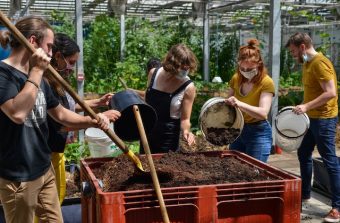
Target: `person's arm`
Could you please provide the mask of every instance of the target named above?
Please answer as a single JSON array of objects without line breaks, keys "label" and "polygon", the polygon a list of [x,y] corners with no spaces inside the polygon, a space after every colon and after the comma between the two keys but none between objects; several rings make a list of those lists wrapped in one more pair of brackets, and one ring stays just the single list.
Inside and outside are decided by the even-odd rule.
[{"label": "person's arm", "polygon": [[229,97],[226,101],[231,105],[237,107],[242,111],[257,119],[258,119],[262,120],[267,119],[268,114],[271,107],[272,100],[273,96],[273,93],[266,92],[262,92],[260,96],[259,102],[259,106],[253,106],[246,103],[240,101],[233,96]]},{"label": "person's arm", "polygon": [[[86,101],[84,102],[90,106],[88,107],[94,108],[102,106],[107,106],[109,103],[111,99],[113,94],[112,93],[108,93],[103,96],[97,99],[84,100]],[[75,108],[77,112],[83,111],[83,110],[79,104],[78,105],[77,103]]]},{"label": "person's arm", "polygon": [[335,88],[334,80],[330,80],[328,81],[324,81],[320,82],[320,85],[323,90],[323,93],[313,100],[304,104],[299,105],[294,108],[293,111],[297,114],[301,114],[306,112],[312,109],[314,109],[321,106],[325,104],[330,100],[336,97],[337,95],[336,86]]},{"label": "person's arm", "polygon": [[194,85],[190,84],[192,85],[189,85],[186,91],[185,91],[182,103],[181,116],[181,131],[182,129],[184,139],[188,142],[189,146],[195,143],[195,138],[194,134],[190,132],[191,122],[190,124],[190,119],[192,111],[192,108],[196,93],[196,89]]},{"label": "person's arm", "polygon": [[101,113],[97,114],[99,118],[99,123],[97,120],[93,119],[89,116],[83,116],[76,113],[65,108],[61,105],[60,104],[56,107],[48,110],[48,114],[56,121],[60,123],[64,126],[68,128],[75,129],[82,129],[92,127],[96,127],[100,128],[104,130],[108,129],[109,125],[109,121],[107,117]]},{"label": "person's arm", "polygon": [[25,122],[25,120],[28,115],[32,110],[35,104],[37,95],[44,71],[47,69],[50,59],[40,47],[32,56],[30,61],[31,69],[29,73],[29,77],[24,86],[22,90],[13,98],[7,101],[1,105],[1,109],[11,120],[17,124],[21,124]]}]

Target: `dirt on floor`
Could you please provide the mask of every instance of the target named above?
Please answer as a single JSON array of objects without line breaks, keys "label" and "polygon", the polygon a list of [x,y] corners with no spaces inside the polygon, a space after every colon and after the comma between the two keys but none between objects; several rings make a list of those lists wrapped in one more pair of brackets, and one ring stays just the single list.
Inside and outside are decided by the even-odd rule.
[{"label": "dirt on floor", "polygon": [[81,196],[81,192],[80,187],[81,186],[80,181],[80,173],[78,169],[76,168],[72,173],[68,171],[66,171],[66,193],[65,198],[77,198]]},{"label": "dirt on floor", "polygon": [[[270,176],[263,170],[242,162],[238,159],[234,157],[226,157],[222,158],[218,157],[206,156],[202,154],[192,153],[171,152],[163,155],[160,159],[154,159],[154,161],[160,184],[162,188],[185,186],[208,185],[230,183],[248,182],[272,180],[274,178]],[[142,172],[137,170],[131,161],[125,156],[119,156],[112,161],[105,163],[99,168],[92,170],[98,180],[102,180],[103,184],[103,191],[108,192],[118,191],[139,190],[153,188],[152,180],[149,171],[148,163],[145,157],[140,158],[147,173]]]}]

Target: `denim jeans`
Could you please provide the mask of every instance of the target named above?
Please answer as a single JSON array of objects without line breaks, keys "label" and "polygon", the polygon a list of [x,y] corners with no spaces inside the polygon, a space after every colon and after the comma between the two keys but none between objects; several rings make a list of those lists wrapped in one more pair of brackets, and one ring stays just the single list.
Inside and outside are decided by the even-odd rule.
[{"label": "denim jeans", "polygon": [[335,118],[321,119],[310,119],[310,127],[305,136],[298,150],[298,156],[300,164],[300,168],[302,181],[302,198],[305,199],[310,198],[311,189],[312,171],[313,166],[312,159],[312,153],[316,144],[319,153],[327,170],[329,175],[330,183],[332,194],[332,207],[339,209],[340,207],[340,164],[335,152],[335,148],[336,126],[338,119],[336,116]]},{"label": "denim jeans", "polygon": [[263,162],[267,162],[268,157],[269,157],[272,146],[272,130],[270,125],[268,121],[265,120],[254,123],[245,124],[241,134],[229,147],[229,149],[239,151],[251,156]]}]

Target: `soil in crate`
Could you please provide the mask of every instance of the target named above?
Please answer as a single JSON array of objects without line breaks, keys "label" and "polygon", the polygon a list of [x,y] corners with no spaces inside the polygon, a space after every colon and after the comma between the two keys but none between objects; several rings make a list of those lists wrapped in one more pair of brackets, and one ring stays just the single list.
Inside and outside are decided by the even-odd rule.
[{"label": "soil in crate", "polygon": [[[276,178],[270,176],[263,170],[242,162],[234,157],[227,157],[223,158],[206,156],[202,154],[194,153],[177,153],[172,152],[163,155],[160,159],[154,159],[155,166],[157,171],[159,180],[162,188],[173,187],[186,186],[209,185],[231,183],[262,181],[272,180]],[[97,179],[103,180],[103,191],[107,192],[137,190],[149,189],[153,188],[152,180],[150,173],[143,173],[137,170],[131,161],[125,156],[120,156],[110,161],[105,163],[99,167],[92,170]],[[144,168],[149,172],[147,162],[145,157],[140,157]]]}]

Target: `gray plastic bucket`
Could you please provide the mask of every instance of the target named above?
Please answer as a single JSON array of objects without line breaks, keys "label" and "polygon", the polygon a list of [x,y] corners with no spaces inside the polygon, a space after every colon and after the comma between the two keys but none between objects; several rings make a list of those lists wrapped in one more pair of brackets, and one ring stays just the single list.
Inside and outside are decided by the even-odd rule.
[{"label": "gray plastic bucket", "polygon": [[206,130],[209,128],[230,128],[239,129],[240,133],[234,140],[241,134],[244,124],[244,119],[242,113],[239,109],[225,103],[225,98],[221,97],[214,97],[205,102],[201,109],[199,120],[200,128],[203,134],[207,140],[208,131]]},{"label": "gray plastic bucket", "polygon": [[283,149],[285,151],[289,152],[297,150],[301,144],[304,136],[307,132],[310,125],[310,121],[308,117],[305,113],[298,115],[291,110],[295,107],[289,106],[281,109],[275,119],[275,131],[276,129],[275,137],[275,141],[276,145]]},{"label": "gray plastic bucket", "polygon": [[151,132],[157,120],[157,115],[154,109],[149,105],[135,92],[131,90],[124,90],[113,95],[110,102],[109,107],[118,111],[121,112],[121,116],[114,124],[114,130],[117,135],[123,140],[128,141],[134,141],[140,139],[139,133],[136,121],[133,110],[133,105],[138,105],[140,113],[143,123],[146,134],[147,133]]}]

